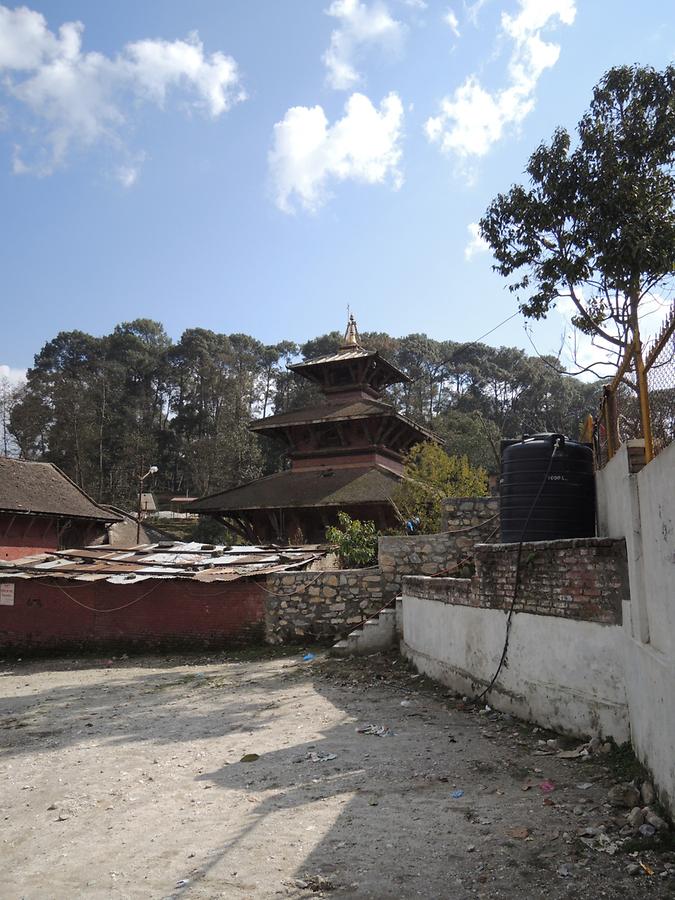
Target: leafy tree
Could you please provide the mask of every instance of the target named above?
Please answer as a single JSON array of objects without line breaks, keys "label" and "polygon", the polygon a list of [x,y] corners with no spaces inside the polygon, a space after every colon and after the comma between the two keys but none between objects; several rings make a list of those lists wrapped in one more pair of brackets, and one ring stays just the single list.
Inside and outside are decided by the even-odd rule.
[{"label": "leafy tree", "polygon": [[624,66],[610,69],[595,88],[589,110],[578,123],[576,143],[565,129],[556,130],[550,144],[542,143],[531,156],[526,168],[530,187],[515,186],[506,194],[497,195],[481,221],[481,232],[497,259],[496,271],[511,280],[510,290],[516,292],[525,317],[544,318],[560,297],[570,299],[575,308],[574,325],[620,356],[626,345],[639,342],[639,308],[646,295],[672,280],[675,267],[675,67],[669,65],[662,73],[648,67]]},{"label": "leafy tree", "polygon": [[326,537],[328,542],[336,545],[342,566],[348,568],[368,567],[375,564],[377,556],[378,536],[375,525],[372,521],[361,522],[360,520],[352,519],[346,512],[338,512],[338,526],[328,526],[326,530]]},{"label": "leafy tree", "polygon": [[483,496],[487,495],[487,474],[484,468],[471,466],[466,456],[449,456],[437,443],[425,442],[412,447],[406,456],[404,467],[404,478],[394,495],[394,501],[399,512],[405,520],[415,517],[420,518],[420,530],[424,533],[435,533],[441,530],[442,500],[448,497],[460,497]]}]

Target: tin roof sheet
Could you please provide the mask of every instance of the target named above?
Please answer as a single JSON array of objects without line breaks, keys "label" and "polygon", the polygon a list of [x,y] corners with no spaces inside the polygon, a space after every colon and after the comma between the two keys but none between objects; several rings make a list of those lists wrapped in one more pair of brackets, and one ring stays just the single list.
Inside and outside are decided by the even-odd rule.
[{"label": "tin roof sheet", "polygon": [[162,543],[123,548],[101,546],[67,550],[27,557],[9,562],[0,562],[0,579],[31,578],[58,578],[83,581],[106,580],[114,584],[131,583],[149,579],[184,579],[209,582],[216,581],[229,581],[250,577],[257,577],[287,569],[304,568],[327,554],[329,548],[319,545],[309,545],[297,547],[207,545],[194,542],[162,542]]}]

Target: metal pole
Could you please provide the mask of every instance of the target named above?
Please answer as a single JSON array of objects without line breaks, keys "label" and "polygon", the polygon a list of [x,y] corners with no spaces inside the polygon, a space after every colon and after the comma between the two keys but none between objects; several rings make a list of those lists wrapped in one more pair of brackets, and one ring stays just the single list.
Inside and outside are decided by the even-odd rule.
[{"label": "metal pole", "polygon": [[136,543],[138,546],[140,543],[141,514],[142,508],[142,501],[143,481],[144,477],[140,475],[139,480],[138,500],[137,511],[137,520]]}]

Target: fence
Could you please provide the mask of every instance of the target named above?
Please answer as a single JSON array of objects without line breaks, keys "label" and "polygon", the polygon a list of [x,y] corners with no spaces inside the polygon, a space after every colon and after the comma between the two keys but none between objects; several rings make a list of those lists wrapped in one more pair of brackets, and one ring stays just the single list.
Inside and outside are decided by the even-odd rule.
[{"label": "fence", "polygon": [[675,305],[671,310],[659,334],[643,347],[637,335],[634,343],[628,346],[618,370],[611,382],[604,387],[603,398],[599,417],[595,424],[594,441],[598,463],[601,468],[616,452],[621,444],[628,440],[639,438],[644,439],[644,462],[648,462],[675,439]]}]

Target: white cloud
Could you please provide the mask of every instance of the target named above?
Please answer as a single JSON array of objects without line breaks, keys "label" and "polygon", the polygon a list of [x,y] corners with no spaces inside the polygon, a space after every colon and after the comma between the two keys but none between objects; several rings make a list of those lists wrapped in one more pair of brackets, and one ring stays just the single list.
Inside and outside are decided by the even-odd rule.
[{"label": "white cloud", "polygon": [[49,174],[64,163],[70,151],[76,147],[90,147],[100,141],[107,141],[118,148],[122,144],[121,131],[128,118],[127,108],[144,101],[162,107],[170,90],[179,91],[186,96],[189,105],[215,118],[245,98],[236,62],[221,52],[207,54],[196,32],[183,41],[143,40],[127,44],[117,56],[109,57],[97,52],[82,52],[83,25],[78,22],[63,23],[56,34],[50,31],[44,16],[23,6],[12,10],[0,5],[0,73],[5,76],[1,83],[5,91],[29,117],[28,131],[35,136],[37,151],[35,160],[26,163],[21,146],[15,148],[14,173]]},{"label": "white cloud", "polygon": [[407,7],[414,9],[425,10],[428,5],[426,0],[401,0]]},{"label": "white cloud", "polygon": [[476,255],[489,251],[489,245],[481,236],[479,223],[470,223],[467,227],[470,237],[465,247],[464,254],[466,260],[469,261]]},{"label": "white cloud", "polygon": [[363,79],[355,66],[362,46],[374,45],[395,53],[400,47],[404,30],[402,23],[392,17],[384,3],[378,1],[369,5],[359,0],[334,0],[326,10],[326,14],[339,20],[339,26],[331,34],[330,46],[322,57],[327,70],[327,80],[330,86],[339,90],[352,88]]},{"label": "white cloud", "polygon": [[501,14],[501,32],[514,43],[507,70],[507,81],[504,87],[494,92],[485,89],[475,74],[470,75],[452,94],[441,101],[439,113],[426,121],[425,128],[428,139],[439,143],[443,151],[456,154],[460,159],[484,156],[495,142],[500,140],[511,126],[518,125],[534,107],[537,82],[545,70],[556,64],[560,51],[560,46],[542,40],[542,31],[557,20],[566,25],[572,24],[576,13],[575,0],[519,0],[520,9],[517,15]]},{"label": "white cloud", "polygon": [[478,24],[478,17],[481,10],[489,0],[476,0],[472,3],[468,3],[464,0],[464,7],[467,20],[476,28]]},{"label": "white cloud", "polygon": [[294,107],[288,110],[282,121],[275,124],[273,146],[268,157],[278,205],[283,212],[294,212],[293,197],[306,210],[315,211],[329,199],[329,182],[350,180],[370,184],[390,182],[396,190],[403,182],[400,170],[403,106],[397,94],[392,92],[383,99],[378,110],[364,94],[353,93],[346,104],[344,116],[330,126],[322,107]]},{"label": "white cloud", "polygon": [[459,25],[459,21],[457,16],[452,9],[448,9],[443,16],[443,20],[450,28],[453,33],[456,37],[460,37]]},{"label": "white cloud", "polygon": [[23,384],[26,381],[27,369],[16,368],[3,364],[0,367],[0,380],[7,379],[12,387],[16,387]]}]

